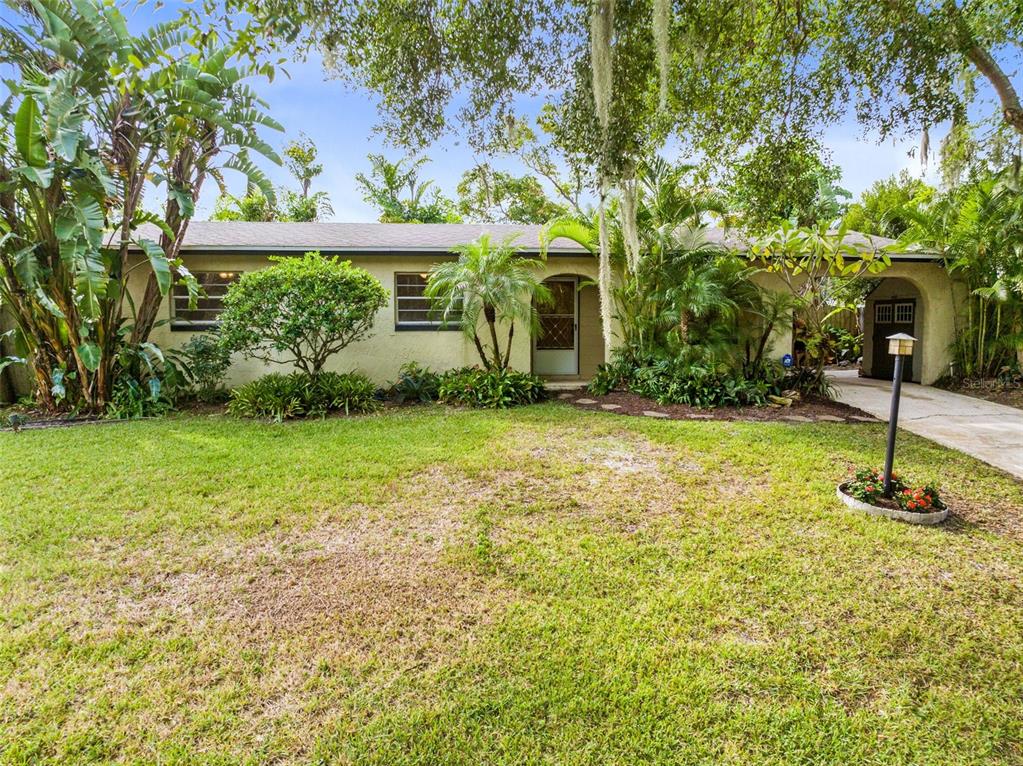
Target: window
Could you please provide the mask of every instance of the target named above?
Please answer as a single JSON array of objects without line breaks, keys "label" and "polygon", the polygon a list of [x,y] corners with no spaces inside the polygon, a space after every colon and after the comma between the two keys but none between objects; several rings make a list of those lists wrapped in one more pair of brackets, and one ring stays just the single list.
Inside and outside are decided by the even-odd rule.
[{"label": "window", "polygon": [[439,328],[458,329],[461,318],[460,312],[450,312],[445,319],[441,311],[434,306],[434,302],[424,295],[428,277],[427,273],[395,273],[395,293],[396,329],[435,329]]},{"label": "window", "polygon": [[875,306],[875,324],[888,324],[892,323],[892,304],[886,303],[877,303]]},{"label": "window", "polygon": [[898,324],[913,324],[914,320],[914,309],[915,305],[912,303],[896,303],[894,309],[894,321]]},{"label": "window", "polygon": [[190,307],[187,287],[177,284],[173,285],[171,295],[171,328],[177,330],[193,330],[210,329],[217,326],[219,315],[224,310],[223,299],[230,284],[236,282],[240,276],[240,272],[192,272],[202,290],[194,308]]}]

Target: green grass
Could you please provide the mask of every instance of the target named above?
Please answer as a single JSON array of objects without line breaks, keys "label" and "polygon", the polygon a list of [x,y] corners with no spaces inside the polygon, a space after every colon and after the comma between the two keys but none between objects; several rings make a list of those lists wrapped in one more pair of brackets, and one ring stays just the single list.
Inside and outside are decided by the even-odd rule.
[{"label": "green grass", "polygon": [[880,465],[885,437],[880,425],[663,422],[578,411],[552,403],[505,413],[459,412],[430,407],[374,416],[277,426],[205,416],[0,435],[0,763],[747,764],[1006,764],[1023,762],[1023,492],[1019,483],[958,453],[901,433],[897,463],[903,476],[939,485],[961,514],[941,528],[921,528],[855,514],[837,502],[833,489],[853,465]]}]

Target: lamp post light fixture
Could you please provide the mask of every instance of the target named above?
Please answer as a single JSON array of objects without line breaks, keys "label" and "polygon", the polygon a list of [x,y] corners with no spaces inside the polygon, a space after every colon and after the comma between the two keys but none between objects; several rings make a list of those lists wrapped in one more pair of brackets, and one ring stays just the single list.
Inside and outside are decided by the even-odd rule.
[{"label": "lamp post light fixture", "polygon": [[892,471],[903,371],[905,358],[911,356],[916,338],[904,333],[899,333],[886,337],[889,342],[888,352],[895,357],[891,404],[888,428],[886,456],[883,475],[885,496],[891,497]]}]

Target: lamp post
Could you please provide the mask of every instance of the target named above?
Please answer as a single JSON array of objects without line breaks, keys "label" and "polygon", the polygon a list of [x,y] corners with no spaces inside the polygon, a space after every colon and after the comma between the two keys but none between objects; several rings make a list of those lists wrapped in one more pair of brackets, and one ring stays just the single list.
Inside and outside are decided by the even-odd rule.
[{"label": "lamp post", "polygon": [[885,496],[891,497],[892,471],[903,371],[904,359],[912,355],[915,338],[905,333],[899,333],[886,337],[889,342],[888,353],[895,356],[891,404],[888,428],[886,457],[883,476]]}]

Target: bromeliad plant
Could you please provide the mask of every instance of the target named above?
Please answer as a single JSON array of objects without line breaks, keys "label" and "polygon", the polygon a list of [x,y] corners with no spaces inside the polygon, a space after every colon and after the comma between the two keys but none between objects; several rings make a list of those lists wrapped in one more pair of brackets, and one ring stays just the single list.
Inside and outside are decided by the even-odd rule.
[{"label": "bromeliad plant", "polygon": [[[444,323],[457,321],[467,337],[472,340],[486,370],[499,371],[508,369],[516,322],[523,324],[532,336],[539,331],[539,320],[535,305],[551,302],[551,292],[541,282],[536,273],[543,268],[543,261],[522,257],[514,245],[515,235],[500,243],[495,242],[487,235],[482,235],[478,240],[454,249],[459,256],[456,261],[435,265],[430,272],[425,294],[434,304],[436,313]],[[507,325],[507,340],[502,352],[498,329],[499,324]],[[486,328],[489,341],[480,339],[481,319]]]},{"label": "bromeliad plant", "polygon": [[[255,131],[260,126],[279,129],[243,79],[273,70],[231,64],[238,49],[226,33],[210,36],[184,16],[135,36],[117,6],[97,1],[32,0],[9,4],[24,17],[24,26],[2,28],[3,63],[15,70],[0,110],[0,300],[15,318],[18,345],[33,373],[38,401],[48,409],[104,410],[125,370],[120,366],[126,348],[153,356],[148,339],[164,297],[175,280],[186,285],[194,298],[199,289],[178,258],[178,248],[205,180],[228,168],[240,171],[272,195],[272,190],[247,156],[250,150],[277,161],[276,155]],[[147,270],[145,296],[136,304],[127,290],[130,276]],[[160,215],[143,209],[143,194],[154,184],[164,198]]]}]

